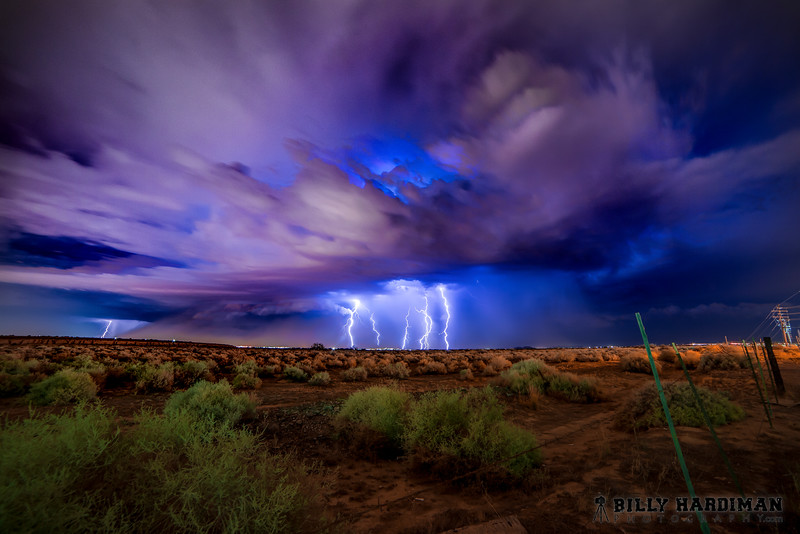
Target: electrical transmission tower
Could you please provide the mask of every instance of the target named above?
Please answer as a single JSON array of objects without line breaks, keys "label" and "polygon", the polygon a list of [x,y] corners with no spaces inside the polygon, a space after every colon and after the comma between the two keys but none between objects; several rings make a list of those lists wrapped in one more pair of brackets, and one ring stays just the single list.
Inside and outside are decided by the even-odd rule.
[{"label": "electrical transmission tower", "polygon": [[792,340],[792,333],[788,310],[782,306],[776,306],[771,312],[773,320],[774,320],[781,331],[783,336],[784,344],[791,344]]}]

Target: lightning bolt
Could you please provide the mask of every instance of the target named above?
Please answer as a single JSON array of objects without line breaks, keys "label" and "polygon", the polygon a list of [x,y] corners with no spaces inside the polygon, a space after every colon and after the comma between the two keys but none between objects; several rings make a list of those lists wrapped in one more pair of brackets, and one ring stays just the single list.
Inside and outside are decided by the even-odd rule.
[{"label": "lightning bolt", "polygon": [[376,335],[376,346],[380,347],[380,333],[377,329],[376,326],[376,322],[374,318],[374,313],[371,313],[370,317],[371,325],[372,323],[372,328]]},{"label": "lightning bolt", "polygon": [[360,302],[357,298],[353,302],[353,309],[343,308],[349,316],[347,321],[345,325],[350,341],[350,348],[354,347],[354,341],[352,333],[352,328],[355,322],[355,319],[358,315],[358,310],[360,306]]},{"label": "lightning bolt", "polygon": [[425,295],[425,307],[421,310],[416,310],[420,313],[423,314],[425,323],[425,333],[419,340],[420,345],[420,349],[429,349],[429,336],[432,330],[433,322],[428,312],[429,307],[429,303],[427,295]]},{"label": "lightning bolt", "polygon": [[411,308],[409,307],[408,311],[405,317],[405,328],[404,335],[402,343],[402,349],[405,350],[408,341],[409,321],[410,310]]},{"label": "lightning bolt", "polygon": [[446,350],[450,350],[449,349],[448,333],[447,333],[451,316],[448,302],[444,292],[444,285],[439,284],[438,288],[440,293],[444,304],[446,315],[446,320],[443,332]]},{"label": "lightning bolt", "polygon": [[105,330],[102,335],[101,338],[105,338],[106,334],[107,334],[111,324],[112,324],[113,321],[111,320],[107,320],[107,324]]}]

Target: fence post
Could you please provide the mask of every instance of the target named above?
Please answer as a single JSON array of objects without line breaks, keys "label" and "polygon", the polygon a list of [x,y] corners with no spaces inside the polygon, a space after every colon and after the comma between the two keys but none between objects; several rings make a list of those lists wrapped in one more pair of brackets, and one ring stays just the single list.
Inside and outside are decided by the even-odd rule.
[{"label": "fence post", "polygon": [[779,394],[781,395],[785,394],[785,387],[776,358],[773,351],[772,342],[771,337],[764,337],[763,340],[772,369],[776,386]]}]

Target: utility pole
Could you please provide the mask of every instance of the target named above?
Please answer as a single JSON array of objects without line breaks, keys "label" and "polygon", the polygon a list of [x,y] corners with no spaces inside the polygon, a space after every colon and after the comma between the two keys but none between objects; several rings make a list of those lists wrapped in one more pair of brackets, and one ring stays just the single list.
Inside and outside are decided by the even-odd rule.
[{"label": "utility pole", "polygon": [[772,317],[780,328],[785,345],[791,344],[791,326],[790,324],[788,310],[781,306],[776,306],[772,311]]}]

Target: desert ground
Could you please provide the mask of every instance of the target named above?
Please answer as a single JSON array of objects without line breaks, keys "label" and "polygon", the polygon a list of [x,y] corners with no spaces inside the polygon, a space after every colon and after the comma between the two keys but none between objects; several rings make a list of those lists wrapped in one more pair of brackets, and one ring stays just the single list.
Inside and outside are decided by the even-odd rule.
[{"label": "desert ground", "polygon": [[[0,413],[6,425],[30,416],[28,391],[31,385],[65,366],[86,369],[97,385],[97,401],[112,409],[121,425],[134,425],[135,415],[145,407],[161,411],[172,393],[187,387],[177,372],[182,361],[203,361],[206,380],[226,380],[256,400],[256,416],[246,423],[271,450],[294,453],[301,460],[322,465],[321,512],[329,518],[333,529],[345,532],[437,533],[515,516],[527,532],[701,532],[694,514],[675,511],[676,497],[689,496],[667,426],[659,426],[633,431],[620,424],[638,390],[655,382],[652,374],[628,363],[645,357],[644,347],[423,351],[242,348],[222,345],[148,341],[65,338],[0,337],[4,382],[23,376],[0,397]],[[493,384],[502,403],[506,420],[536,434],[543,463],[523,479],[504,478],[498,469],[475,473],[452,470],[452,463],[369,446],[369,441],[341,431],[337,414],[348,395],[375,385],[389,385],[415,396],[432,391],[471,389]],[[787,392],[776,399],[770,381],[765,379],[772,417],[771,427],[751,368],[713,365],[714,357],[736,361],[744,354],[740,344],[679,345],[695,384],[726,395],[746,412],[744,419],[715,428],[746,496],[782,498],[781,512],[740,514],[705,513],[712,532],[798,532],[800,521],[800,348],[774,346]],[[677,433],[696,494],[704,499],[738,497],[737,489],[707,427],[677,426]],[[537,358],[574,379],[590,379],[595,386],[598,396],[577,402],[556,395],[522,394],[508,390],[502,375],[516,362]],[[670,497],[666,513],[627,511],[613,513],[612,498]],[[664,383],[686,380],[668,347],[653,347]],[[291,380],[284,370],[294,366],[310,376],[327,371],[327,380]],[[62,413],[74,409],[69,404],[36,408],[37,413]],[[605,496],[607,517],[598,513],[597,496]],[[367,376],[351,371],[362,367]]]}]

